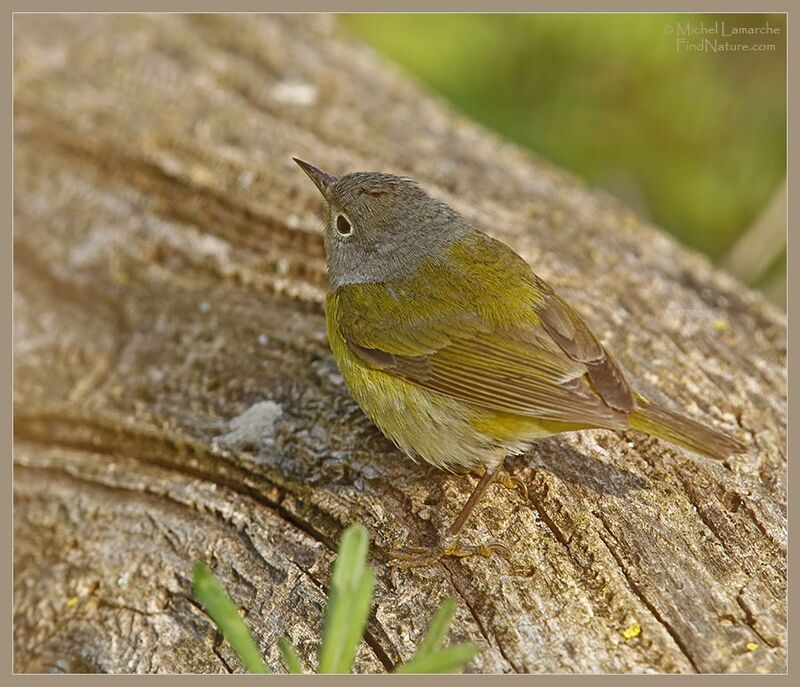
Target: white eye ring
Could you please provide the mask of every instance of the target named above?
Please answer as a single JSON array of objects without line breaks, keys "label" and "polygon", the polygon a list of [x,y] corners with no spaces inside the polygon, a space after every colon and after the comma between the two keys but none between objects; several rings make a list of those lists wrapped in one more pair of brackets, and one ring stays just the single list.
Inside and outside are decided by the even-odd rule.
[{"label": "white eye ring", "polygon": [[337,232],[340,236],[346,237],[351,235],[353,231],[353,226],[351,221],[345,214],[341,212],[337,214],[334,224]]}]

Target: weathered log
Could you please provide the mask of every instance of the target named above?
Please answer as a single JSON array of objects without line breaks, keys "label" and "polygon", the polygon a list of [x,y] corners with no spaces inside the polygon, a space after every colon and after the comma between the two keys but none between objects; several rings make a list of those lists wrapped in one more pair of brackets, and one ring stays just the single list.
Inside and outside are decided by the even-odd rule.
[{"label": "weathered log", "polygon": [[[464,120],[337,29],[329,16],[18,15],[15,20],[15,666],[17,671],[241,671],[241,665],[190,594],[191,562],[207,560],[245,613],[271,668],[280,669],[276,638],[287,635],[313,666],[333,552],[344,526],[359,521],[369,528],[377,582],[376,604],[356,669],[379,672],[410,656],[438,603],[449,594],[459,602],[449,640],[477,640],[483,648],[470,671],[785,671],[786,659],[785,321],[780,311],[642,221],[623,205]],[[636,433],[587,432],[550,439],[508,465],[528,486],[529,499],[495,487],[468,526],[468,541],[503,539],[513,556],[445,561],[427,570],[402,570],[387,564],[388,549],[434,542],[474,486],[474,477],[450,475],[403,458],[349,399],[326,345],[323,311],[325,280],[318,194],[289,159],[295,154],[335,173],[379,169],[410,175],[488,232],[508,242],[577,308],[617,356],[641,390],[739,437],[749,445],[749,454],[716,464]]]}]

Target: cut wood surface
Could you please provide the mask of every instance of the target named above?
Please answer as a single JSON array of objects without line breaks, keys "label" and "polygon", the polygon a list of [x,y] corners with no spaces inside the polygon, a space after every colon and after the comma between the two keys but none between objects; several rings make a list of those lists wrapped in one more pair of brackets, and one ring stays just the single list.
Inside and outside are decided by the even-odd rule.
[{"label": "cut wood surface", "polygon": [[[377,581],[375,606],[356,665],[358,672],[384,671],[410,656],[442,598],[453,595],[459,604],[448,641],[476,640],[483,650],[467,669],[474,672],[693,671],[783,672],[786,668],[785,315],[612,199],[463,119],[340,29],[332,16],[17,15],[15,19],[15,301],[14,633],[16,671],[239,672],[242,666],[191,595],[191,563],[206,560],[239,604],[272,670],[282,670],[275,640],[286,635],[313,666],[331,566],[342,529],[358,521],[369,529]],[[466,528],[465,543],[503,540],[512,556],[443,561],[427,569],[401,569],[388,563],[390,549],[434,544],[467,498],[477,478],[449,474],[402,457],[349,398],[327,346],[323,310],[325,279],[320,196],[289,157],[296,154],[335,174],[368,170],[408,174],[487,232],[509,243],[585,317],[644,393],[741,438],[750,450],[721,464],[700,458],[640,434],[597,431],[554,437],[507,464],[526,483],[529,497],[493,486]]]}]

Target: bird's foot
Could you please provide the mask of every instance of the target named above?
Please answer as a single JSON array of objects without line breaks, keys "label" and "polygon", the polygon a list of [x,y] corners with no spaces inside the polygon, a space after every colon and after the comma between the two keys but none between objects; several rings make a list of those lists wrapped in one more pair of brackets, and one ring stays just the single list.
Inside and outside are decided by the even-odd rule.
[{"label": "bird's foot", "polygon": [[524,500],[528,502],[528,489],[524,481],[520,478],[504,471],[502,474],[495,478],[495,482],[494,483],[512,491],[517,491]]},{"label": "bird's foot", "polygon": [[422,567],[433,565],[446,558],[466,558],[477,556],[488,558],[495,553],[499,553],[505,557],[509,557],[510,551],[507,546],[499,542],[491,542],[482,545],[468,546],[463,546],[457,540],[440,547],[412,547],[408,549],[392,551],[389,556],[393,564],[403,568]]}]

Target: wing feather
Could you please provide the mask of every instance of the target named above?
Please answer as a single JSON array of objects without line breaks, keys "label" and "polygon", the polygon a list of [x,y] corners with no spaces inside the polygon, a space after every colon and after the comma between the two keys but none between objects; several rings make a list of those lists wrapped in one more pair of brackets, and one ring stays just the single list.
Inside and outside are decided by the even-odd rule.
[{"label": "wing feather", "polygon": [[[484,268],[492,271],[478,279],[459,279],[457,262],[436,264],[436,270],[449,270],[448,283],[461,287],[449,289],[444,299],[433,275],[421,274],[387,288],[379,284],[348,285],[338,289],[334,297],[338,299],[336,328],[352,352],[364,363],[417,385],[482,408],[539,418],[610,428],[628,428],[628,412],[634,408],[633,396],[622,372],[582,319],[507,247],[484,237],[490,243],[477,246],[478,251],[506,251],[514,258],[510,275],[507,260],[482,261]],[[494,295],[501,290],[489,288],[496,280],[514,278],[516,301],[510,304]],[[505,265],[501,274],[497,265]]]}]

